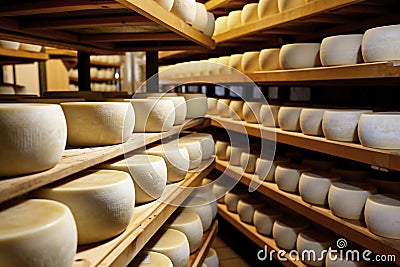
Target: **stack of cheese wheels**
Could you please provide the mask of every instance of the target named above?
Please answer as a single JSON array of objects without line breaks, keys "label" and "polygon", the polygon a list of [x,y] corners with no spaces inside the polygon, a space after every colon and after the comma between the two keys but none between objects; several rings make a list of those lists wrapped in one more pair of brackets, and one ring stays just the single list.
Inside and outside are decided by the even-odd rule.
[{"label": "stack of cheese wheels", "polygon": [[303,134],[310,135],[321,136],[323,135],[322,126],[322,122],[323,116],[326,110],[326,109],[307,108],[303,108],[300,114],[299,120],[300,128]]},{"label": "stack of cheese wheels", "polygon": [[204,30],[203,29],[203,33],[207,36],[211,37],[213,35],[215,28],[215,18],[213,13],[211,12],[207,12],[207,24]]},{"label": "stack of cheese wheels", "polygon": [[135,113],[130,104],[122,102],[70,102],[66,103],[60,103],[66,117],[68,134],[67,135],[67,144],[73,146],[92,146],[116,144],[126,141],[131,135],[136,124]]},{"label": "stack of cheese wheels", "polygon": [[168,143],[167,144],[168,146],[177,147],[184,147],[187,149],[190,161],[189,167],[189,171],[195,169],[200,166],[202,159],[202,147],[200,141],[197,139],[184,138],[180,138],[175,140]]},{"label": "stack of cheese wheels", "polygon": [[207,254],[205,259],[204,260],[204,264],[206,264],[206,267],[219,267],[219,258],[217,253],[215,249],[214,248],[210,248]]},{"label": "stack of cheese wheels", "polygon": [[279,109],[278,118],[278,122],[279,126],[282,130],[289,131],[300,131],[300,125],[299,121],[300,115],[302,108],[298,107],[282,107]]},{"label": "stack of cheese wheels", "polygon": [[275,127],[279,126],[278,119],[278,115],[280,107],[280,106],[275,105],[271,105],[263,104],[260,109],[260,122],[261,122],[263,126],[270,127]]},{"label": "stack of cheese wheels", "polygon": [[258,71],[260,71],[259,63],[259,59],[260,51],[249,51],[251,52],[246,52],[243,54],[241,63],[242,65],[242,69],[244,73],[252,73]]},{"label": "stack of cheese wheels", "polygon": [[307,166],[299,164],[291,163],[283,163],[285,164],[281,164],[276,167],[275,175],[275,179],[279,189],[287,192],[296,193],[298,190],[298,186],[301,174],[305,172],[311,171],[311,168]]},{"label": "stack of cheese wheels", "polygon": [[243,22],[242,24],[241,18],[242,14],[242,10],[235,10],[230,12],[229,11],[227,24],[228,26],[228,30],[232,30],[234,28],[242,26]]},{"label": "stack of cheese wheels", "polygon": [[35,195],[39,197],[55,200],[63,203],[70,208],[74,216],[76,222],[78,233],[78,244],[88,244],[104,240],[120,234],[128,225],[132,218],[135,200],[135,189],[131,178],[128,173],[120,171],[110,170],[100,170],[98,171],[84,171],[75,179],[69,181],[56,184],[38,190]]},{"label": "stack of cheese wheels", "polygon": [[298,234],[309,227],[308,223],[304,221],[294,217],[282,217],[284,218],[279,218],[274,222],[272,230],[272,235],[277,246],[282,249],[291,250],[295,248]]},{"label": "stack of cheese wheels", "polygon": [[[320,44],[318,43],[297,43],[293,44],[282,45],[279,56],[280,67],[283,69],[291,69],[310,68],[320,66],[320,58],[319,54]],[[292,1],[290,0],[286,0],[287,2]]]},{"label": "stack of cheese wheels", "polygon": [[301,256],[306,251],[313,251],[318,256],[314,258],[310,257],[310,258],[305,257],[301,259],[305,263],[310,266],[323,266],[324,264],[327,249],[332,245],[335,239],[331,233],[324,231],[313,229],[308,229],[303,231],[298,235],[296,245],[297,251]]},{"label": "stack of cheese wheels", "polygon": [[276,167],[280,164],[288,163],[290,161],[287,159],[280,158],[270,159],[262,158],[258,158],[256,162],[255,174],[258,178],[258,179],[262,181],[273,182],[275,181],[275,175]]},{"label": "stack of cheese wheels", "polygon": [[273,14],[279,13],[278,5],[278,1],[276,0],[259,0],[258,7],[258,16],[261,20],[261,18],[269,16]]},{"label": "stack of cheese wheels", "polygon": [[165,255],[157,252],[151,251],[141,251],[128,266],[129,267],[173,267],[172,261]]},{"label": "stack of cheese wheels", "polygon": [[230,117],[235,120],[244,120],[243,112],[243,108],[244,102],[241,100],[231,100],[229,107]]},{"label": "stack of cheese wheels", "polygon": [[20,44],[21,43],[12,41],[4,40],[0,40],[0,47],[12,50],[18,50],[20,46]]},{"label": "stack of cheese wheels", "polygon": [[[196,190],[192,193],[191,193],[190,197],[196,197],[203,198],[207,200],[211,208],[212,212],[212,219],[215,219],[216,215],[217,215],[218,209],[216,198],[214,194],[212,192],[212,184],[211,184],[208,186],[197,187]],[[204,181],[209,178],[207,178],[203,179],[203,183]],[[211,179],[210,184],[212,181]]]},{"label": "stack of cheese wheels", "polygon": [[365,221],[368,228],[371,232],[377,235],[389,238],[400,239],[400,196],[393,194],[377,194],[372,196],[368,197],[365,207]]},{"label": "stack of cheese wheels", "polygon": [[269,208],[263,207],[265,208],[259,208],[255,211],[253,219],[256,230],[259,233],[266,236],[270,236],[272,235],[272,231],[273,225],[275,221],[283,216],[283,213],[276,209]]},{"label": "stack of cheese wheels", "polygon": [[205,133],[192,133],[181,138],[184,139],[188,139],[197,140],[200,142],[202,155],[202,160],[208,160],[212,158],[214,156],[215,152],[215,143],[213,138],[211,134]]},{"label": "stack of cheese wheels", "polygon": [[12,104],[0,104],[0,129],[1,133],[0,144],[0,177],[21,175],[45,170],[54,166],[60,160],[66,144],[67,136],[67,124],[62,110],[59,105],[43,104],[14,103]]},{"label": "stack of cheese wheels", "polygon": [[260,121],[260,112],[262,104],[261,102],[245,102],[243,106],[243,116],[245,121],[249,123],[259,123]]},{"label": "stack of cheese wheels", "polygon": [[230,99],[218,99],[217,106],[217,112],[219,116],[224,117],[230,117],[230,108],[229,110]]},{"label": "stack of cheese wheels", "polygon": [[208,21],[208,17],[207,10],[204,4],[202,3],[196,2],[196,15],[192,25],[194,28],[202,32],[206,29]]},{"label": "stack of cheese wheels", "polygon": [[226,152],[229,145],[229,142],[228,142],[217,140],[215,145],[216,157],[220,160],[227,160]]},{"label": "stack of cheese wheels", "polygon": [[207,98],[207,105],[208,107],[207,114],[212,115],[218,115],[217,105],[218,101],[218,99],[214,98]]},{"label": "stack of cheese wheels", "polygon": [[157,3],[163,8],[167,11],[171,11],[172,7],[174,3],[174,0],[153,0]]},{"label": "stack of cheese wheels", "polygon": [[331,184],[340,180],[340,176],[329,172],[317,171],[307,172],[302,173],[300,178],[299,185],[299,192],[303,200],[304,201],[312,204],[319,205],[324,205],[328,204],[328,194]]},{"label": "stack of cheese wheels", "polygon": [[242,24],[247,24],[253,22],[258,21],[259,17],[258,16],[258,3],[250,3],[245,5],[244,4],[241,15],[241,20]]},{"label": "stack of cheese wheels", "polygon": [[376,186],[379,193],[392,194],[399,194],[400,196],[400,180],[396,179],[392,179],[384,177],[383,178],[379,177],[380,178],[368,178],[367,177],[366,182],[375,186]]},{"label": "stack of cheese wheels", "polygon": [[324,113],[322,124],[323,133],[325,137],[330,140],[351,142],[358,140],[357,127],[359,119],[361,114],[373,112],[370,110],[329,110]]},{"label": "stack of cheese wheels", "polygon": [[360,181],[362,181],[369,177],[368,176],[368,171],[367,171],[363,169],[357,169],[357,167],[349,166],[336,166],[338,167],[333,167],[331,170],[331,172],[335,174],[340,175],[343,180]]},{"label": "stack of cheese wheels", "polygon": [[312,168],[313,169],[317,170],[330,171],[334,166],[335,168],[336,162],[332,160],[330,160],[324,159],[320,159],[304,158],[301,163]]},{"label": "stack of cheese wheels", "polygon": [[153,99],[156,98],[164,100],[170,100],[173,102],[175,109],[175,116],[174,125],[178,125],[183,123],[185,121],[187,112],[187,108],[185,98],[181,96],[171,96],[167,97],[165,96],[161,98],[155,97],[149,97]]},{"label": "stack of cheese wheels", "polygon": [[40,267],[43,266],[52,266],[69,267],[73,265],[75,255],[77,246],[77,232],[74,218],[69,208],[65,204],[50,200],[30,199],[13,206],[3,209],[0,213],[0,252],[1,266],[7,267],[24,266]]},{"label": "stack of cheese wheels", "polygon": [[243,71],[242,69],[242,65],[241,65],[243,54],[234,54],[230,56],[229,62],[229,66],[239,71]]},{"label": "stack of cheese wheels", "polygon": [[347,35],[341,35],[328,37],[323,39],[321,43],[320,52],[320,57],[322,66],[327,66],[344,65],[355,64],[363,62],[361,51],[361,43],[363,38],[363,34],[351,34]]},{"label": "stack of cheese wheels", "polygon": [[123,171],[130,174],[135,186],[135,203],[138,204],[149,202],[159,198],[165,189],[167,180],[167,167],[163,158],[158,156],[148,155],[135,155],[125,159],[111,163],[105,163],[100,165],[100,168]]},{"label": "stack of cheese wheels", "polygon": [[191,253],[195,252],[200,246],[202,241],[203,233],[203,228],[201,220],[198,214],[193,211],[188,210],[184,212],[180,212],[176,217],[166,223],[168,228],[177,230],[185,234],[188,240],[190,248]]},{"label": "stack of cheese wheels", "polygon": [[194,0],[174,0],[174,3],[171,12],[189,24],[193,25],[194,22],[196,18],[196,10],[197,12],[196,5],[196,1]]},{"label": "stack of cheese wheels", "polygon": [[240,158],[240,165],[245,172],[248,173],[254,173],[255,171],[256,159],[257,161],[258,155],[245,152],[242,152]]},{"label": "stack of cheese wheels", "polygon": [[264,206],[264,202],[262,199],[248,195],[250,196],[243,198],[238,201],[237,208],[237,212],[239,215],[240,220],[244,222],[249,224],[253,224],[253,219],[255,210],[260,208]]},{"label": "stack of cheese wheels", "polygon": [[189,211],[194,212],[200,217],[204,232],[208,230],[212,223],[213,218],[212,215],[212,208],[209,201],[207,199],[200,197],[193,197],[191,198],[186,200],[183,204],[184,208],[183,207],[182,212],[184,212]]},{"label": "stack of cheese wheels", "polygon": [[373,113],[361,114],[358,125],[358,134],[360,141],[363,146],[374,148],[383,149],[400,149],[400,112],[385,112],[381,113]]},{"label": "stack of cheese wheels", "polygon": [[237,166],[240,166],[240,162],[241,154],[244,152],[248,152],[249,148],[245,147],[235,146],[228,146],[226,150],[226,156],[229,161],[229,164]]},{"label": "stack of cheese wheels", "polygon": [[259,58],[259,67],[261,71],[279,70],[281,68],[280,65],[279,60],[280,48],[267,48],[269,49],[264,49],[260,51]]},{"label": "stack of cheese wheels", "polygon": [[134,129],[134,132],[158,132],[171,130],[175,121],[175,106],[172,100],[156,99],[152,99],[148,98],[146,99],[132,99],[126,100],[131,103],[135,112],[136,118]]},{"label": "stack of cheese wheels", "polygon": [[329,206],[333,214],[337,216],[342,218],[356,220],[360,220],[363,216],[363,214],[365,203],[368,197],[377,192],[377,190],[375,186],[369,184],[357,182],[335,182],[331,185],[328,196],[328,200]]},{"label": "stack of cheese wheels", "polygon": [[187,114],[186,118],[191,119],[199,117],[203,117],[206,115],[207,111],[207,98],[205,94],[189,93],[185,93],[183,94],[179,94],[185,98],[187,106]]},{"label": "stack of cheese wheels", "polygon": [[396,60],[400,59],[399,43],[400,37],[400,32],[399,34],[400,25],[390,25],[388,26],[378,27],[367,30],[364,34],[362,42],[362,55],[365,62],[387,61]]},{"label": "stack of cheese wheels", "polygon": [[146,249],[160,253],[165,255],[171,260],[173,267],[187,267],[189,261],[190,253],[190,248],[188,240],[185,234],[177,230],[173,229],[161,229],[158,234],[156,239],[151,240]]},{"label": "stack of cheese wheels", "polygon": [[228,16],[219,16],[215,21],[215,27],[213,35],[217,35],[222,33],[228,31]]},{"label": "stack of cheese wheels", "polygon": [[287,10],[295,8],[301,6],[305,4],[305,0],[278,0],[278,8],[280,12],[283,12]]},{"label": "stack of cheese wheels", "polygon": [[244,198],[248,193],[241,189],[236,187],[228,192],[225,196],[224,201],[228,211],[232,212],[237,213],[237,207],[239,200]]},{"label": "stack of cheese wheels", "polygon": [[163,158],[166,164],[167,168],[167,181],[171,183],[180,181],[184,179],[189,169],[190,164],[190,160],[188,151],[187,151],[186,147],[181,146],[181,147],[177,146],[165,145],[159,145],[146,150],[145,153],[150,155],[159,156]]}]

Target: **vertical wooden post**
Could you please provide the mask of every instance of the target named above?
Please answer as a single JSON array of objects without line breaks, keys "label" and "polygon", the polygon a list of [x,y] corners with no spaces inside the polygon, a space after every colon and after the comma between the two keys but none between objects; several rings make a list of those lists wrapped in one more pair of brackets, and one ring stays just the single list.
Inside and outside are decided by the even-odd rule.
[{"label": "vertical wooden post", "polygon": [[159,88],[159,83],[158,70],[159,66],[158,57],[158,51],[154,52],[155,51],[147,51],[146,54],[146,91],[149,92],[158,92]]},{"label": "vertical wooden post", "polygon": [[46,68],[46,62],[44,61],[40,61],[38,62],[39,76],[39,88],[40,96],[42,96],[45,94],[43,93],[47,91],[47,85]]},{"label": "vertical wooden post", "polygon": [[90,82],[90,54],[85,52],[78,51],[78,83],[79,91],[91,91]]}]

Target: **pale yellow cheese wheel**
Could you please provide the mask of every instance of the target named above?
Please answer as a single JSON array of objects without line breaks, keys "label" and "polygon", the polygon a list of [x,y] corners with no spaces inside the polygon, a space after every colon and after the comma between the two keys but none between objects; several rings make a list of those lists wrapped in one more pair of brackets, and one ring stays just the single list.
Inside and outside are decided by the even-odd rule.
[{"label": "pale yellow cheese wheel", "polygon": [[165,97],[165,96],[161,98],[155,97],[149,97],[152,99],[156,98],[159,99],[167,100],[171,100],[174,105],[175,109],[175,116],[174,125],[179,125],[181,124],[185,121],[186,117],[187,111],[186,101],[184,97],[180,96],[173,96]]},{"label": "pale yellow cheese wheel", "polygon": [[279,110],[278,115],[278,123],[280,128],[285,131],[300,131],[300,125],[299,120],[302,109],[301,107],[285,107],[281,106]]},{"label": "pale yellow cheese wheel", "polygon": [[260,51],[259,58],[259,66],[260,70],[264,71],[277,70],[281,69],[279,61],[280,48],[270,48],[268,49],[264,49]]},{"label": "pale yellow cheese wheel", "polygon": [[229,64],[230,56],[223,56],[218,58],[217,63],[219,64],[218,69],[218,73],[222,75],[230,75],[232,71],[230,70],[232,70],[229,66]]},{"label": "pale yellow cheese wheel", "polygon": [[283,213],[276,209],[267,208],[263,207],[265,208],[260,208],[255,210],[253,219],[256,230],[259,233],[266,236],[270,236],[272,235],[272,231],[273,225],[275,221],[283,216]]},{"label": "pale yellow cheese wheel", "polygon": [[322,119],[326,109],[304,108],[303,108],[301,112],[299,120],[300,128],[303,134],[310,135],[321,136],[323,135],[322,126]]},{"label": "pale yellow cheese wheel", "polygon": [[297,218],[291,217],[282,217],[284,218],[279,218],[274,222],[272,231],[272,235],[277,246],[283,249],[290,250],[295,249],[298,234],[309,227],[309,224],[306,222]]},{"label": "pale yellow cheese wheel", "polygon": [[227,25],[228,26],[228,30],[232,30],[232,29],[237,27],[242,26],[243,22],[242,24],[241,18],[242,10],[235,10],[230,12],[229,11]]},{"label": "pale yellow cheese wheel", "polygon": [[129,267],[173,267],[173,265],[171,261],[168,257],[163,254],[157,252],[151,251],[141,251],[128,266]]},{"label": "pale yellow cheese wheel", "polygon": [[249,51],[251,52],[247,52],[243,53],[242,59],[241,61],[242,67],[242,71],[245,73],[252,73],[260,70],[259,61],[259,59],[260,51]]},{"label": "pale yellow cheese wheel", "polygon": [[298,190],[298,186],[300,177],[302,173],[307,171],[311,171],[311,168],[304,165],[288,163],[283,163],[285,164],[281,164],[276,167],[275,176],[275,180],[277,184],[279,189],[287,192],[296,193]]},{"label": "pale yellow cheese wheel", "polygon": [[157,3],[163,8],[168,11],[170,11],[171,10],[174,3],[174,0],[153,0]]},{"label": "pale yellow cheese wheel", "polygon": [[296,8],[305,4],[305,0],[278,0],[278,8],[280,12],[282,12],[286,11],[290,9]]},{"label": "pale yellow cheese wheel", "polygon": [[364,34],[362,42],[362,55],[365,62],[388,61],[395,60],[399,60],[400,58],[399,39],[400,41],[400,25],[390,25],[368,29]]},{"label": "pale yellow cheese wheel", "polygon": [[209,98],[208,96],[207,101],[207,105],[208,107],[207,114],[212,115],[216,115],[218,114],[217,107],[218,99],[216,98]]},{"label": "pale yellow cheese wheel", "polygon": [[340,35],[327,37],[322,40],[320,50],[320,58],[322,66],[327,66],[344,65],[355,64],[363,62],[361,51],[361,43],[363,38],[363,34],[349,34],[347,35]]},{"label": "pale yellow cheese wheel", "polygon": [[[205,186],[197,187],[193,193],[191,193],[190,197],[198,197],[206,199],[211,208],[212,212],[212,219],[215,219],[216,215],[217,215],[218,209],[216,198],[212,191],[212,185],[208,186]],[[208,183],[207,179],[211,183],[213,180],[206,178],[204,178],[202,182],[204,183],[201,185],[205,185]]]},{"label": "pale yellow cheese wheel", "polygon": [[191,119],[199,117],[203,117],[206,115],[208,107],[207,106],[207,98],[205,94],[189,93],[178,94],[184,97],[185,97],[187,106],[187,114],[186,119]]},{"label": "pale yellow cheese wheel", "polygon": [[217,111],[219,116],[224,117],[230,117],[230,108],[229,110],[230,99],[218,99],[217,106]]},{"label": "pale yellow cheese wheel", "polygon": [[237,213],[237,205],[240,199],[244,198],[244,197],[249,194],[243,190],[241,190],[234,188],[234,189],[227,192],[224,198],[224,202],[228,210],[228,211],[232,212]]},{"label": "pale yellow cheese wheel", "polygon": [[241,20],[242,24],[247,24],[253,22],[258,21],[259,17],[258,16],[258,3],[250,3],[245,5],[244,4],[241,15]]},{"label": "pale yellow cheese wheel", "polygon": [[243,108],[243,116],[245,121],[249,123],[260,123],[260,112],[262,104],[261,102],[252,102],[248,101],[244,103]]},{"label": "pale yellow cheese wheel", "polygon": [[202,3],[196,2],[196,14],[195,19],[193,22],[192,26],[196,29],[202,32],[206,29],[208,21],[208,17],[207,10],[204,4]]},{"label": "pale yellow cheese wheel", "polygon": [[239,215],[240,220],[244,222],[249,224],[253,224],[253,218],[255,210],[265,205],[265,203],[260,199],[249,196],[250,197],[243,198],[238,201],[237,208],[237,212]]},{"label": "pale yellow cheese wheel", "polygon": [[18,204],[4,209],[0,213],[0,266],[5,267],[28,266],[36,267],[49,266],[70,267],[73,263],[77,248],[77,231],[74,218],[69,208],[65,205],[56,201],[39,199],[29,199]]},{"label": "pale yellow cheese wheel", "polygon": [[41,45],[37,45],[25,43],[21,43],[19,47],[19,50],[32,52],[36,52],[36,53],[41,51],[42,47]]},{"label": "pale yellow cheese wheel", "polygon": [[229,142],[228,142],[217,140],[216,143],[215,149],[216,153],[216,157],[221,160],[226,160],[228,159],[226,153],[227,149],[229,145]]},{"label": "pale yellow cheese wheel", "polygon": [[168,143],[166,144],[168,145],[178,147],[182,147],[182,146],[186,148],[188,152],[190,161],[189,168],[189,170],[192,170],[200,166],[202,159],[202,148],[201,143],[199,140],[195,139],[184,138],[180,138],[175,140]]},{"label": "pale yellow cheese wheel", "polygon": [[194,0],[174,0],[174,3],[171,12],[182,19],[184,21],[192,25],[193,25],[194,22],[196,18],[196,1]]},{"label": "pale yellow cheese wheel", "polygon": [[226,150],[226,154],[227,154],[226,158],[229,160],[229,164],[237,166],[240,166],[240,159],[242,152],[248,152],[249,148],[247,147],[229,146],[228,146]]},{"label": "pale yellow cheese wheel", "polygon": [[[280,65],[282,69],[291,69],[310,68],[320,66],[320,55],[319,57],[320,43],[296,43],[294,44],[287,44],[282,46],[280,51],[279,58]],[[292,1],[288,0],[286,1]]]},{"label": "pale yellow cheese wheel", "polygon": [[263,126],[270,127],[275,127],[279,126],[278,121],[278,115],[280,107],[280,106],[275,105],[271,105],[263,104],[260,109],[260,122],[261,122]]},{"label": "pale yellow cheese wheel", "polygon": [[296,248],[300,255],[306,251],[314,251],[317,256],[314,260],[312,257],[310,258],[305,257],[301,260],[305,263],[310,266],[324,266],[325,256],[326,256],[326,252],[331,245],[334,244],[335,238],[331,233],[324,231],[313,229],[309,229],[303,231],[298,235],[296,244]]},{"label": "pale yellow cheese wheel", "polygon": [[215,18],[213,13],[211,12],[207,12],[207,24],[204,30],[203,31],[204,34],[210,37],[213,36],[215,28]]},{"label": "pale yellow cheese wheel", "polygon": [[204,264],[206,264],[206,267],[219,267],[219,258],[217,253],[215,249],[214,248],[210,248],[207,254],[205,259],[204,260]]},{"label": "pale yellow cheese wheel", "polygon": [[260,19],[264,17],[269,16],[273,14],[279,13],[278,5],[278,1],[276,0],[259,0],[258,7],[258,16]]},{"label": "pale yellow cheese wheel", "polygon": [[230,188],[222,183],[215,182],[213,185],[212,191],[216,198],[218,203],[224,203],[224,198],[227,193],[228,191],[229,193]]},{"label": "pale yellow cheese wheel", "polygon": [[263,158],[259,158],[256,160],[255,173],[256,177],[260,180],[262,181],[273,182],[275,181],[275,173],[276,167],[280,164],[287,163],[291,160],[287,159],[279,158],[271,159]]},{"label": "pale yellow cheese wheel", "polygon": [[238,100],[231,100],[229,107],[230,117],[235,120],[244,120],[243,111],[243,109],[244,101]]},{"label": "pale yellow cheese wheel", "polygon": [[190,139],[197,140],[200,142],[202,154],[202,160],[207,160],[212,158],[215,154],[215,143],[213,138],[211,134],[205,133],[192,133],[181,138],[186,139],[186,138]]},{"label": "pale yellow cheese wheel", "polygon": [[243,54],[234,54],[230,56],[229,62],[229,66],[236,69],[237,70],[242,72],[242,60]]},{"label": "pale yellow cheese wheel", "polygon": [[245,152],[242,152],[240,158],[240,165],[245,172],[248,173],[254,173],[255,171],[256,159],[257,161],[258,155]]},{"label": "pale yellow cheese wheel", "polygon": [[182,212],[184,212],[189,211],[194,212],[200,217],[204,232],[208,230],[210,227],[212,223],[213,218],[213,214],[211,206],[210,207],[209,202],[207,199],[200,197],[194,197],[189,199],[188,199],[183,203],[184,209],[183,207]]},{"label": "pale yellow cheese wheel", "polygon": [[218,17],[215,21],[215,27],[213,35],[217,35],[225,32],[228,31],[228,16],[220,16],[222,17]]},{"label": "pale yellow cheese wheel", "polygon": [[20,42],[17,42],[5,40],[0,40],[0,47],[12,50],[18,50],[20,46]]},{"label": "pale yellow cheese wheel", "polygon": [[328,204],[328,194],[331,184],[340,180],[340,176],[333,174],[329,172],[317,171],[311,172],[305,172],[301,174],[299,182],[299,193],[301,196],[303,201],[313,204],[318,205],[324,205]]}]

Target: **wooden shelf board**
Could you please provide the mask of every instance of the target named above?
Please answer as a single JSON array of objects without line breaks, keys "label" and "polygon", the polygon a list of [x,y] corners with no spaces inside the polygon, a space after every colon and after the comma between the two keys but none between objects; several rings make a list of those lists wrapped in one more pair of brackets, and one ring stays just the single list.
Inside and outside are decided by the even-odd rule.
[{"label": "wooden shelf board", "polygon": [[289,208],[313,221],[362,246],[378,254],[391,254],[396,255],[396,263],[400,265],[400,240],[385,238],[375,235],[368,231],[363,222],[342,219],[333,215],[329,209],[322,207],[312,205],[303,201],[301,196],[285,192],[280,190],[275,183],[261,182],[252,174],[244,173],[241,167],[231,165],[226,161],[217,160],[216,169],[220,171],[225,171],[225,174],[235,179],[248,186],[260,185],[258,186],[257,191],[266,196]]},{"label": "wooden shelf board", "polygon": [[[91,78],[91,82],[107,82],[118,81],[122,79],[108,78]],[[70,82],[74,82],[76,83],[78,82],[78,78],[70,77],[69,76],[69,80]]]},{"label": "wooden shelf board", "polygon": [[[87,267],[92,266],[126,266],[140,251],[157,231],[187,197],[192,190],[186,188],[200,185],[202,180],[214,167],[214,160],[203,162],[201,166],[202,171],[196,172],[189,172],[184,180],[176,184],[169,184],[160,199],[153,202],[135,207],[132,221],[124,232],[115,238],[103,243],[90,247],[81,247],[75,258],[74,266],[80,267],[83,261]],[[166,203],[174,203],[172,206]]]},{"label": "wooden shelf board", "polygon": [[265,127],[258,124],[252,124],[227,118],[212,116],[212,121],[210,125],[231,130],[274,141],[306,149],[328,154],[339,157],[361,162],[387,169],[399,171],[400,169],[400,150],[384,150],[365,147],[359,144],[327,140],[326,138],[306,135],[296,132],[284,131],[278,128]]},{"label": "wooden shelf board", "polygon": [[112,63],[108,62],[98,61],[91,60],[90,63],[91,66],[106,67],[120,67],[121,64],[119,63]]},{"label": "wooden shelf board", "polygon": [[51,183],[83,170],[124,154],[159,140],[176,134],[184,129],[188,129],[195,126],[208,126],[210,122],[206,119],[196,119],[189,121],[184,124],[176,126],[170,131],[159,133],[134,133],[128,141],[122,144],[108,146],[84,148],[80,148],[66,149],[61,159],[57,165],[50,169],[42,172],[24,176],[4,179],[0,180],[0,203],[4,202],[13,198],[20,196],[47,184]]},{"label": "wooden shelf board", "polygon": [[[272,238],[262,235],[258,233],[253,225],[248,224],[241,221],[238,214],[228,211],[226,205],[218,203],[218,214],[232,225],[256,244],[263,249],[264,249],[266,245],[268,253],[273,249],[276,253],[273,253],[274,258],[277,259],[277,254],[280,249]],[[303,267],[308,266],[299,261],[294,261],[289,258],[286,252],[285,258],[288,260],[284,261],[280,261],[281,264],[285,266],[294,266]]]},{"label": "wooden shelf board", "polygon": [[77,51],[64,49],[60,49],[46,48],[46,52],[49,56],[51,59],[70,58],[77,58]]},{"label": "wooden shelf board", "polygon": [[14,50],[3,48],[0,47],[0,57],[14,58],[27,60],[30,61],[44,61],[49,59],[49,57],[46,53],[34,52],[25,51],[19,50]]}]

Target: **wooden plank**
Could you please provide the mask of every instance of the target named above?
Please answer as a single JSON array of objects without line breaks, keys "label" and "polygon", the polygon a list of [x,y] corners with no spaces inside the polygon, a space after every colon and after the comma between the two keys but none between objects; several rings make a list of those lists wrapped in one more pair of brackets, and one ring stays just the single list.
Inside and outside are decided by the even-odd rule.
[{"label": "wooden plank", "polygon": [[[400,265],[400,240],[385,238],[375,235],[368,231],[364,223],[359,221],[341,219],[332,214],[328,208],[321,207],[312,205],[303,201],[299,195],[285,192],[280,190],[275,183],[263,182],[257,189],[257,191],[317,223],[358,244],[378,254],[392,254],[396,256],[396,263]],[[221,171],[225,170],[225,174],[249,186],[253,178],[253,174],[244,173],[241,167],[234,166],[230,165],[228,168],[228,162],[217,160],[216,169]]]},{"label": "wooden plank", "polygon": [[64,57],[72,58],[76,58],[77,56],[77,51],[64,49],[60,49],[46,48],[45,52],[48,54],[51,59],[66,58]]},{"label": "wooden plank", "polygon": [[[218,214],[233,226],[246,236],[256,244],[262,249],[267,248],[268,254],[273,250],[276,252],[271,255],[277,260],[284,266],[294,266],[303,267],[307,266],[300,261],[292,260],[286,252],[285,256],[286,261],[279,261],[277,253],[280,249],[272,238],[262,235],[258,233],[253,225],[248,224],[241,221],[238,214],[228,211],[226,205],[218,203]],[[278,255],[281,257],[283,255]]]},{"label": "wooden plank", "polygon": [[191,255],[189,260],[188,267],[201,267],[204,261],[216,235],[218,230],[218,221],[214,220],[211,226],[208,231],[203,234],[203,237],[202,242],[198,250]]},{"label": "wooden plank", "polygon": [[230,0],[211,0],[207,2],[206,1],[205,6],[208,11],[212,11],[219,8],[224,7],[228,4],[229,4]]},{"label": "wooden plank", "polygon": [[103,34],[81,35],[78,41],[83,42],[107,43],[110,42],[130,42],[153,41],[164,41],[162,40],[171,41],[180,41],[185,40],[185,38],[172,32],[166,33],[115,33]]},{"label": "wooden plank", "polygon": [[14,50],[3,48],[0,47],[0,57],[6,57],[23,59],[36,60],[41,61],[48,60],[49,58],[48,54],[45,53],[33,52],[18,50]]}]

